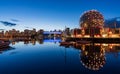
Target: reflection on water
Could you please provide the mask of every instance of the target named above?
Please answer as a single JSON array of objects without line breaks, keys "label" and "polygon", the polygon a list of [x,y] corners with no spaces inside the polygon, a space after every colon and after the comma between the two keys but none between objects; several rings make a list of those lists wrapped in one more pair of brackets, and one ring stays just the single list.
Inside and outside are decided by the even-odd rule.
[{"label": "reflection on water", "polygon": [[[37,41],[39,44],[43,44],[45,42],[50,42],[54,43],[61,42],[61,39],[43,39],[35,40],[37,39],[33,39],[29,40],[21,41],[25,43],[23,44],[30,44],[35,45]],[[22,42],[20,41],[13,41],[11,42],[13,46],[14,45],[17,43]]]},{"label": "reflection on water", "polygon": [[2,54],[2,53],[10,50],[14,50],[15,48],[9,46],[9,47],[4,48],[0,48],[0,54]]},{"label": "reflection on water", "polygon": [[107,44],[101,43],[103,44],[97,43],[83,44],[73,43],[69,45],[64,45],[62,46],[69,48],[67,47],[71,47],[77,49],[81,51],[79,54],[80,54],[80,61],[82,65],[86,68],[90,70],[100,70],[103,66],[104,68],[104,66],[106,62],[106,58],[105,54],[108,53],[114,53],[116,57],[117,55],[118,57],[118,53],[120,50],[120,44]]},{"label": "reflection on water", "polygon": [[[0,64],[0,73],[2,74],[9,73],[14,74],[19,73],[24,74],[31,74],[29,73],[36,74],[37,71],[40,74],[78,74],[82,73],[81,74],[89,72],[90,74],[99,73],[107,71],[109,69],[115,72],[119,71],[120,70],[116,70],[120,68],[120,59],[119,54],[120,48],[120,44],[113,44],[95,43],[86,44],[74,43],[67,43],[62,45],[60,44],[61,40],[59,38],[58,40],[52,39],[41,40],[31,39],[32,40],[18,41],[12,41],[11,45],[10,43],[10,48],[1,49],[2,54],[0,56],[1,63]],[[118,57],[118,60],[115,59],[115,57]],[[7,50],[12,50],[10,51]],[[4,51],[8,51],[8,52],[7,52]],[[112,53],[112,57],[111,55]]]},{"label": "reflection on water", "polygon": [[[43,44],[45,42],[50,42],[54,43],[61,42],[61,39],[56,39],[58,40],[54,39],[44,39],[46,40],[40,39],[38,40],[34,39],[31,39],[22,41],[17,41],[15,40],[11,41],[11,45],[13,45],[5,48],[0,48],[0,54],[1,54],[6,51],[16,49],[13,47],[12,46],[20,42],[24,42],[25,45],[29,44],[36,45],[36,42],[40,44]],[[15,54],[17,52],[11,52],[11,54]]]},{"label": "reflection on water", "polygon": [[36,45],[36,43],[43,44],[47,42],[56,43],[62,42],[61,41],[61,39],[28,39],[30,40],[26,40],[18,41],[19,40],[15,41],[17,40],[13,40],[12,39],[11,44],[14,45],[20,42],[24,42],[25,45],[29,44]]},{"label": "reflection on water", "polygon": [[[61,45],[64,46],[66,48],[72,48],[70,47],[77,49],[81,51],[79,54],[80,54],[79,58],[80,56],[80,61],[83,66],[88,69],[93,70],[98,70],[102,68],[102,66],[103,68],[106,62],[106,58],[105,54],[108,53],[114,53],[116,57],[118,53],[120,48],[120,44],[111,44],[97,43],[83,44],[75,43],[71,43],[73,44]],[[53,42],[51,43],[61,42],[61,41],[60,39],[54,40],[54,39],[38,40],[33,39],[29,41],[24,41],[24,44],[30,44],[35,45],[37,41],[39,44],[44,44],[45,41],[45,43],[48,42]],[[15,42],[17,41],[13,41],[12,44],[12,45],[16,45],[14,44],[19,43],[19,41]]]},{"label": "reflection on water", "polygon": [[83,65],[84,66],[89,69],[94,70],[98,70],[102,67],[104,66],[105,62],[105,53],[104,49],[101,48],[101,46],[87,45],[86,45],[84,49],[84,45],[82,48],[80,58],[81,58],[81,62]]}]

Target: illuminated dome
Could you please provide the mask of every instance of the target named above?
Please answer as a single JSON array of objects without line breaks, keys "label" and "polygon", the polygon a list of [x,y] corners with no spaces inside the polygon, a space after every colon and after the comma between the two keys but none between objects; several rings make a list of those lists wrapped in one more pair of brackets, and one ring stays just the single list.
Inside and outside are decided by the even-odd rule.
[{"label": "illuminated dome", "polygon": [[80,21],[80,26],[83,28],[96,27],[103,27],[104,23],[104,19],[103,15],[99,12],[95,10],[91,10],[86,12],[81,16]]}]

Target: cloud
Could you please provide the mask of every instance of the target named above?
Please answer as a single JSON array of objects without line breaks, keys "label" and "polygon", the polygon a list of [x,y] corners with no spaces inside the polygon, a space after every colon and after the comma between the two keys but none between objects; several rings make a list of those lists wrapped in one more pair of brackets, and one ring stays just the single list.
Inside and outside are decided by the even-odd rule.
[{"label": "cloud", "polygon": [[6,21],[0,21],[0,23],[1,23],[5,26],[10,26],[11,27],[12,26],[16,26],[18,24]]},{"label": "cloud", "polygon": [[19,22],[19,20],[13,19],[10,20],[14,22]]}]

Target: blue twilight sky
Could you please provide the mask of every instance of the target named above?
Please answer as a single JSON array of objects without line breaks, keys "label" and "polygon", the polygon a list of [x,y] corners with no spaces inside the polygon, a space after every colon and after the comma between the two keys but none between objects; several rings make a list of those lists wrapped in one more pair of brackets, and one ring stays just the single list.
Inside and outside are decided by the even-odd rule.
[{"label": "blue twilight sky", "polygon": [[[59,29],[64,29],[65,27],[66,26],[72,28],[78,28],[79,26],[79,19],[81,15],[83,12],[88,10],[95,9],[99,11],[104,15],[105,19],[117,17],[120,17],[120,0],[0,0],[0,29],[3,29],[7,30],[15,28],[16,29],[20,30],[36,28],[37,30],[40,29],[50,30]],[[13,23],[14,25],[12,26],[8,26],[11,25]],[[5,25],[6,24],[8,25]]]}]

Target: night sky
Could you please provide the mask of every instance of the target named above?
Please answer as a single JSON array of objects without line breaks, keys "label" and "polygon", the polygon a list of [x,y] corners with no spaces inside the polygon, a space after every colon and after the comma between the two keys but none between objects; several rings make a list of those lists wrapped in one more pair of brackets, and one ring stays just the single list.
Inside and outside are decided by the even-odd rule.
[{"label": "night sky", "polygon": [[14,28],[18,30],[31,29],[36,28],[37,30],[42,29],[46,30],[63,29],[64,29],[66,25],[66,27],[74,28],[78,28],[79,26],[79,21],[81,14],[85,11],[92,10],[90,9],[95,9],[99,11],[104,15],[105,19],[113,18],[116,17],[120,17],[120,0],[0,0],[0,29],[2,29],[9,30]]}]

